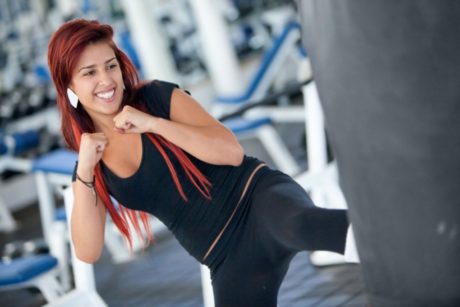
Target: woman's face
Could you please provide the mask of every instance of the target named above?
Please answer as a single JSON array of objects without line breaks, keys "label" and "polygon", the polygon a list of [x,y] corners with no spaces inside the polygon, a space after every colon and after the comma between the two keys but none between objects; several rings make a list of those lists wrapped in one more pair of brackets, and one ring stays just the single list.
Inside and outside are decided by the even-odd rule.
[{"label": "woman's face", "polygon": [[94,119],[116,114],[119,110],[123,95],[124,86],[120,66],[113,50],[107,42],[101,41],[102,42],[91,43],[85,48],[80,57],[73,72],[70,87],[77,95],[81,104],[91,117]]}]

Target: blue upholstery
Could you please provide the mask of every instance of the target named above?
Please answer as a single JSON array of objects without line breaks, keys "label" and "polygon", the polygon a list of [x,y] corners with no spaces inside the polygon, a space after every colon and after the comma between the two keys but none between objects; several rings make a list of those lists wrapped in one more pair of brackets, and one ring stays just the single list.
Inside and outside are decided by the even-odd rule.
[{"label": "blue upholstery", "polygon": [[2,155],[6,153],[7,153],[8,149],[5,143],[4,142],[3,138],[0,138],[0,155]]},{"label": "blue upholstery", "polygon": [[64,207],[60,207],[55,210],[55,215],[54,219],[58,221],[66,221],[67,217],[66,212]]},{"label": "blue upholstery", "polygon": [[14,133],[8,136],[12,138],[14,143],[13,147],[10,149],[5,141],[5,135],[0,136],[0,155],[5,154],[10,151],[14,155],[19,154],[27,150],[38,146],[40,141],[40,134],[36,131],[31,130],[27,131]]},{"label": "blue upholstery", "polygon": [[132,41],[130,34],[128,31],[124,31],[119,35],[121,47],[122,50],[127,53],[127,54],[135,66],[139,73],[142,70],[140,60]]},{"label": "blue upholstery", "polygon": [[263,78],[269,67],[280,50],[282,45],[285,41],[291,31],[296,30],[300,30],[300,26],[297,22],[291,21],[285,27],[280,35],[276,39],[273,45],[264,55],[261,63],[255,75],[245,93],[240,96],[228,97],[217,97],[217,101],[222,103],[235,104],[241,103],[249,100],[256,90]]},{"label": "blue upholstery", "polygon": [[11,134],[14,140],[14,147],[13,154],[16,155],[27,150],[38,146],[40,141],[40,134],[36,131],[31,130],[29,131]]},{"label": "blue upholstery", "polygon": [[53,268],[57,266],[57,259],[49,255],[38,255],[15,259],[10,262],[0,262],[0,286],[12,285],[24,282],[29,280],[43,273],[48,271]]},{"label": "blue upholstery", "polygon": [[41,171],[48,173],[56,173],[68,175],[72,175],[75,164],[78,157],[77,153],[66,149],[58,149],[42,156],[35,160],[32,167],[32,171],[36,172]]},{"label": "blue upholstery", "polygon": [[39,64],[34,67],[35,76],[41,84],[49,84],[51,81],[51,79],[49,71],[46,65],[42,64]]},{"label": "blue upholstery", "polygon": [[245,132],[250,131],[256,128],[263,126],[263,125],[272,124],[272,120],[268,117],[262,117],[260,118],[251,119],[241,118],[232,118],[227,120],[223,122],[223,124],[233,131],[236,134]]}]

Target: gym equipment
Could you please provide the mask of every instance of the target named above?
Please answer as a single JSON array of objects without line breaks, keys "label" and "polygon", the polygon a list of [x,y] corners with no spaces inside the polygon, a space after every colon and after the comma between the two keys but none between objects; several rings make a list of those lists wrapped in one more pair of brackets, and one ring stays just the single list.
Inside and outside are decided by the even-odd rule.
[{"label": "gym equipment", "polygon": [[42,254],[48,254],[49,250],[48,246],[43,239],[33,239],[35,240],[21,241],[15,241],[6,243],[4,247],[0,258],[4,261],[10,261],[17,258]]},{"label": "gym equipment", "polygon": [[[282,32],[275,38],[271,47],[265,52],[257,70],[246,89],[241,95],[235,96],[221,96],[217,97],[215,103],[212,107],[212,113],[217,117],[223,116],[250,102],[259,101],[268,95],[271,87],[275,84],[277,77],[285,64],[291,57],[300,64],[306,57],[305,51],[298,45],[300,37],[300,25],[294,21],[287,23]],[[305,76],[303,81],[310,79],[310,76]]]},{"label": "gym equipment", "polygon": [[[53,307],[82,307],[86,306],[97,307],[106,307],[107,305],[99,295],[96,290],[93,266],[90,264],[84,263],[77,258],[72,243],[71,245],[71,255],[70,259],[72,266],[73,273],[75,284],[75,288],[52,303],[44,306]],[[71,188],[68,187],[63,190],[64,201],[66,214],[70,216],[73,204],[73,193]],[[67,234],[70,238],[70,219],[67,219]]]},{"label": "gym equipment", "polygon": [[[77,153],[66,149],[57,149],[41,156],[34,161],[32,171],[35,173],[38,192],[41,219],[45,240],[49,243],[53,225],[57,221],[56,216],[56,205],[54,199],[54,193],[56,186],[58,191],[62,191],[62,188],[70,185],[75,163],[78,157]],[[127,248],[119,232],[111,221],[107,219],[105,238],[106,245],[114,261],[118,263],[128,261],[134,256]],[[152,227],[154,232],[159,235],[165,231],[165,226],[154,219],[152,222]],[[136,250],[141,249],[141,243],[134,240],[133,249]],[[61,221],[67,220],[63,212],[58,212],[61,217]]]},{"label": "gym equipment", "polygon": [[[275,120],[272,119],[273,116],[247,116],[248,113],[259,114],[257,109],[264,109],[261,113],[268,108],[275,106],[279,97],[293,94],[301,89],[304,84],[308,84],[311,80],[287,86],[283,91],[268,95],[259,101],[249,102],[242,105],[237,109],[220,117],[219,120],[236,134],[236,136],[240,139],[256,136],[261,142],[275,164],[279,169],[290,175],[295,175],[299,172],[300,168],[274,127]],[[284,109],[281,107],[275,107],[278,109]],[[300,114],[303,116],[303,112]]]},{"label": "gym equipment", "polygon": [[59,284],[55,277],[55,270],[57,266],[57,259],[49,255],[35,255],[14,259],[10,261],[0,261],[0,291],[10,290],[22,288],[36,287],[40,290],[48,302],[54,302],[59,296],[63,294],[63,290]]},{"label": "gym equipment", "polygon": [[341,184],[349,206],[349,216],[353,224],[367,296],[370,306],[460,306],[460,273],[459,268],[460,242],[459,229],[460,213],[458,187],[460,180],[459,105],[460,59],[458,34],[460,30],[460,3],[456,1],[435,1],[417,0],[404,2],[384,1],[357,1],[304,0],[298,1],[302,16],[303,41],[309,52],[323,108],[332,147],[337,158]]},{"label": "gym equipment", "polygon": [[[40,134],[36,131],[31,130],[27,131],[19,132],[5,135],[0,132],[0,175],[6,171],[13,171],[26,172],[30,170],[31,162],[27,159],[16,157],[20,154],[37,146],[40,140]],[[17,228],[17,225],[8,207],[0,197],[0,231],[11,232]]]},{"label": "gym equipment", "polygon": [[[273,126],[273,119],[275,118],[279,121],[298,121],[302,122],[304,119],[302,107],[282,107],[278,106],[272,107],[267,107],[268,103],[250,103],[262,99],[268,95],[270,89],[276,81],[276,77],[282,67],[294,52],[299,63],[307,56],[299,47],[298,43],[300,36],[299,30],[300,28],[299,24],[295,22],[289,22],[284,28],[281,34],[274,40],[273,45],[264,55],[258,69],[246,90],[242,95],[233,97],[217,97],[211,111],[214,116],[224,119],[223,123],[231,129],[239,138],[251,136],[256,136],[262,143],[277,167],[284,172],[290,175],[295,175],[300,171],[300,167],[291,154]],[[269,97],[269,101],[274,101],[282,96],[279,92],[278,95]],[[252,110],[252,113],[247,111],[257,105],[258,106],[265,105],[265,107]],[[243,116],[237,120],[235,112],[240,112]],[[229,112],[233,120],[227,120]],[[299,85],[296,90],[301,90]],[[308,76],[304,82],[308,82]]]}]

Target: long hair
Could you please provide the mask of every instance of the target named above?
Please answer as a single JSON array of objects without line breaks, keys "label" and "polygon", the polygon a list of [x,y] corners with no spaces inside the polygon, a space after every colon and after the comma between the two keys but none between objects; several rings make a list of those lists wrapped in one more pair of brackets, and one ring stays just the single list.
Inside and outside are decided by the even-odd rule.
[{"label": "long hair", "polygon": [[[108,43],[112,48],[119,63],[125,87],[121,105],[133,105],[133,99],[140,86],[138,74],[133,64],[124,52],[117,47],[113,40],[113,30],[111,26],[94,20],[74,19],[62,25],[52,36],[48,48],[48,63],[57,94],[57,105],[61,114],[61,130],[68,147],[78,152],[82,133],[95,133],[95,127],[90,117],[80,103],[77,108],[71,107],[66,91],[71,81],[73,71],[81,54],[88,44],[103,41]],[[127,240],[131,248],[132,242],[129,224],[129,220],[138,235],[147,243],[153,240],[148,220],[148,213],[140,212],[126,208],[120,203],[118,211],[111,200],[102,173],[99,162],[95,169],[96,190],[108,211],[114,223]],[[191,182],[205,198],[211,199],[210,190],[211,184],[207,179],[195,166],[182,149],[156,134],[149,133],[148,137],[158,150],[166,162],[177,189],[182,198],[187,202],[188,199],[184,192],[176,171],[164,148],[168,148],[176,158]],[[143,233],[139,222],[139,218],[142,222],[145,233]],[[141,110],[147,111],[145,106],[140,105]]]}]

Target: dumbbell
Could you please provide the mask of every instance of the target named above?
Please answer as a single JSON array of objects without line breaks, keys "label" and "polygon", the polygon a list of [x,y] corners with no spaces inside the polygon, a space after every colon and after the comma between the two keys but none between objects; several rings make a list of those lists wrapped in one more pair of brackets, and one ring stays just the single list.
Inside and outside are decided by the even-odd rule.
[{"label": "dumbbell", "polygon": [[13,113],[14,111],[14,107],[13,102],[10,98],[10,95],[3,95],[2,100],[1,98],[2,103],[0,105],[0,126],[4,128],[7,124],[12,118]]},{"label": "dumbbell", "polygon": [[39,111],[44,108],[45,103],[46,105],[45,97],[45,93],[43,88],[41,87],[30,88],[30,94],[28,100],[28,104],[30,109],[29,112],[34,113],[38,112]]},{"label": "dumbbell", "polygon": [[2,254],[2,261],[7,261],[20,257],[23,253],[23,241],[12,241],[14,242],[10,242],[6,243],[3,249]]},{"label": "dumbbell", "polygon": [[29,240],[24,242],[22,248],[22,252],[21,256],[28,256],[32,255],[45,254],[49,253],[49,248],[44,239],[40,238],[36,238],[38,239]]},{"label": "dumbbell", "polygon": [[26,241],[15,241],[6,243],[2,252],[2,261],[6,261],[21,257],[41,254],[45,254],[49,253],[49,248],[44,239],[38,238],[39,239],[34,239]]}]

